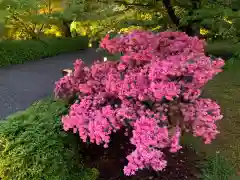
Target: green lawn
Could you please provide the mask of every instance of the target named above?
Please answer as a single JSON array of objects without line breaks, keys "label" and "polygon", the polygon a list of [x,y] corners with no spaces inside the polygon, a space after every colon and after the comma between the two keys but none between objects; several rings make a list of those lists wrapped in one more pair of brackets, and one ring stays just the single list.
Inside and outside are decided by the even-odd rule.
[{"label": "green lawn", "polygon": [[221,133],[213,144],[216,149],[224,153],[229,159],[233,161],[234,164],[240,168],[240,110],[240,62],[235,60],[234,65],[224,72],[220,74],[213,80],[208,84],[204,92],[204,94],[208,97],[215,99],[221,106],[224,117],[224,119],[219,122],[220,128]]},{"label": "green lawn", "polygon": [[[193,137],[188,137],[185,139],[188,143],[192,144],[195,148],[205,152],[211,157],[213,158],[212,165],[212,172],[213,174],[214,168],[218,168],[218,173],[222,175],[221,178],[217,178],[213,177],[204,179],[209,180],[228,180],[227,178],[223,178],[227,171],[230,171],[230,168],[233,167],[235,171],[240,172],[240,61],[235,61],[228,69],[216,76],[213,80],[208,83],[203,92],[203,96],[211,98],[217,101],[220,105],[224,116],[223,120],[219,121],[220,133],[211,145],[203,145],[202,141]],[[220,156],[222,156],[232,166],[230,167],[222,160]],[[240,177],[235,177],[240,180]],[[220,155],[216,155],[217,152]],[[218,156],[216,158],[213,156]]]}]

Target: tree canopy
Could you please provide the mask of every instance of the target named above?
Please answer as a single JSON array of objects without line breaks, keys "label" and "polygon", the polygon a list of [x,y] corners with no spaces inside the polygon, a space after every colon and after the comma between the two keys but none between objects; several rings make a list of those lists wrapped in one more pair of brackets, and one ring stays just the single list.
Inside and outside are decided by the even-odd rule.
[{"label": "tree canopy", "polygon": [[98,39],[102,37],[109,31],[122,32],[135,28],[148,29],[154,31],[176,30],[185,32],[191,36],[198,36],[206,39],[210,42],[230,40],[233,44],[239,42],[240,34],[239,25],[240,27],[240,1],[236,0],[2,0],[0,5],[1,9],[7,12],[5,20],[5,30],[7,30],[7,36],[14,38],[26,38],[37,39],[41,34],[49,35],[54,31],[58,31],[54,36],[63,36],[68,37],[72,36],[71,27],[73,27],[75,33],[87,35],[93,38]]}]

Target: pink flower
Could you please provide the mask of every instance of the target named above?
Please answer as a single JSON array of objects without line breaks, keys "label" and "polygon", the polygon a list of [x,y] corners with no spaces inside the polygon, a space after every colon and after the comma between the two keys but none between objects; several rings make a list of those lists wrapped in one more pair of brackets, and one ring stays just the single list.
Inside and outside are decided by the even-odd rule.
[{"label": "pink flower", "polygon": [[153,82],[151,83],[151,87],[150,87],[153,93],[155,98],[159,100],[162,100],[163,96],[164,97],[168,100],[173,100],[174,97],[178,97],[180,93],[180,86],[173,82],[166,82],[162,81],[158,83]]},{"label": "pink flower", "polygon": [[55,83],[55,86],[54,93],[56,97],[65,99],[73,96],[76,91],[74,82],[72,81],[74,81],[72,76],[70,75],[71,76],[66,76],[62,77],[59,81]]},{"label": "pink flower", "polygon": [[190,123],[192,127],[194,135],[197,136],[201,136],[205,141],[205,143],[210,143],[216,136],[219,132],[215,123],[223,117],[221,114],[219,105],[218,105],[213,101],[209,99],[198,98],[193,104],[189,104],[182,106],[182,110],[185,120],[186,121]]}]

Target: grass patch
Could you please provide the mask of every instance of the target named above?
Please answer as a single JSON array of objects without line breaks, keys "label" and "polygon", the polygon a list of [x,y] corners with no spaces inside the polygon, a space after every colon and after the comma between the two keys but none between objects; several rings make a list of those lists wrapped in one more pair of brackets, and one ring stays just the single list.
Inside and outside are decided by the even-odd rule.
[{"label": "grass patch", "polygon": [[8,117],[6,121],[1,121],[0,126],[0,180],[11,180],[15,179],[24,180],[89,180],[95,180],[98,175],[98,171],[95,169],[88,169],[84,167],[80,149],[79,138],[73,135],[68,134],[62,130],[60,119],[59,117],[67,112],[67,106],[62,102],[52,100],[51,98],[37,102],[25,111],[14,114]]},{"label": "grass patch", "polygon": [[207,159],[207,163],[204,168],[203,175],[203,180],[239,180],[240,178],[236,176],[236,173],[240,172],[240,80],[240,62],[236,59],[233,64],[230,66],[223,72],[218,75],[211,81],[206,86],[203,91],[203,96],[211,98],[217,101],[220,105],[224,116],[223,120],[219,121],[218,126],[219,124],[220,133],[211,145],[204,145],[202,141],[198,138],[186,135],[183,139],[183,143],[190,145],[200,152],[206,153]]},{"label": "grass patch", "polygon": [[212,156],[209,156],[207,161],[206,162],[202,171],[202,179],[205,180],[239,180],[239,177],[236,176],[235,170],[231,165],[231,164],[227,162],[225,158],[219,154],[216,154]]},{"label": "grass patch", "polygon": [[88,48],[88,38],[86,37],[76,37],[74,38],[49,38],[41,40],[6,40],[0,41],[0,67],[3,66],[14,64],[22,64],[27,61],[36,60],[41,58],[54,56],[59,54],[62,53],[71,52]]},{"label": "grass patch", "polygon": [[205,180],[240,180],[240,176],[237,176],[236,169],[233,165],[233,164],[224,154],[219,151],[216,151],[216,147],[213,145],[204,145],[204,144],[200,139],[200,138],[193,137],[193,136],[189,134],[185,134],[183,138],[182,139],[184,145],[188,147],[194,148],[197,153],[197,154],[201,154],[200,156],[205,158],[200,162],[199,167],[201,171],[200,178],[200,179]]},{"label": "grass patch", "polygon": [[213,143],[214,148],[210,148],[214,151],[214,150],[222,152],[234,165],[236,168],[240,168],[239,164],[240,160],[240,101],[240,80],[239,82],[240,76],[240,65],[239,61],[235,61],[233,66],[224,72],[219,74],[214,80],[210,81],[204,90],[204,96],[209,97],[215,100],[220,104],[224,117],[224,119],[219,122],[220,132],[221,132]]}]

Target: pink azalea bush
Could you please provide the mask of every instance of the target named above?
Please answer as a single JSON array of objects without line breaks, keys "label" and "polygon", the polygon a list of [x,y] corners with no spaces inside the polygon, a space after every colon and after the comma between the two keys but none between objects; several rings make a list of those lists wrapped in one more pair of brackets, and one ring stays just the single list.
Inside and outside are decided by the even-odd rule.
[{"label": "pink azalea bush", "polygon": [[[130,142],[136,147],[134,151],[127,156],[128,165],[124,167],[124,171],[125,175],[133,175],[139,170],[146,168],[151,168],[157,171],[163,170],[167,165],[167,161],[162,150],[167,148],[173,153],[178,151],[181,147],[179,139],[183,131],[190,131],[193,135],[202,137],[206,143],[211,143],[218,133],[216,122],[222,118],[219,105],[211,99],[200,98],[202,87],[217,74],[222,71],[224,63],[223,59],[212,59],[204,55],[204,50],[205,42],[195,37],[190,37],[182,32],[163,32],[156,34],[144,31],[135,31],[110,40],[108,34],[102,41],[100,46],[111,53],[122,53],[123,55],[119,61],[96,62],[90,67],[85,66],[82,60],[76,60],[73,74],[61,78],[56,84],[55,95],[60,98],[70,98],[77,95],[78,100],[72,104],[68,115],[62,117],[63,126],[65,131],[72,130],[77,133],[84,142],[90,140],[91,143],[102,144],[107,148],[110,141],[110,135],[118,130],[122,128],[130,129],[131,133],[125,134],[130,137]],[[178,112],[178,116],[171,115],[170,110],[174,105]],[[175,123],[170,123],[170,119],[176,119]],[[181,125],[180,118],[185,125],[185,129]]]}]

